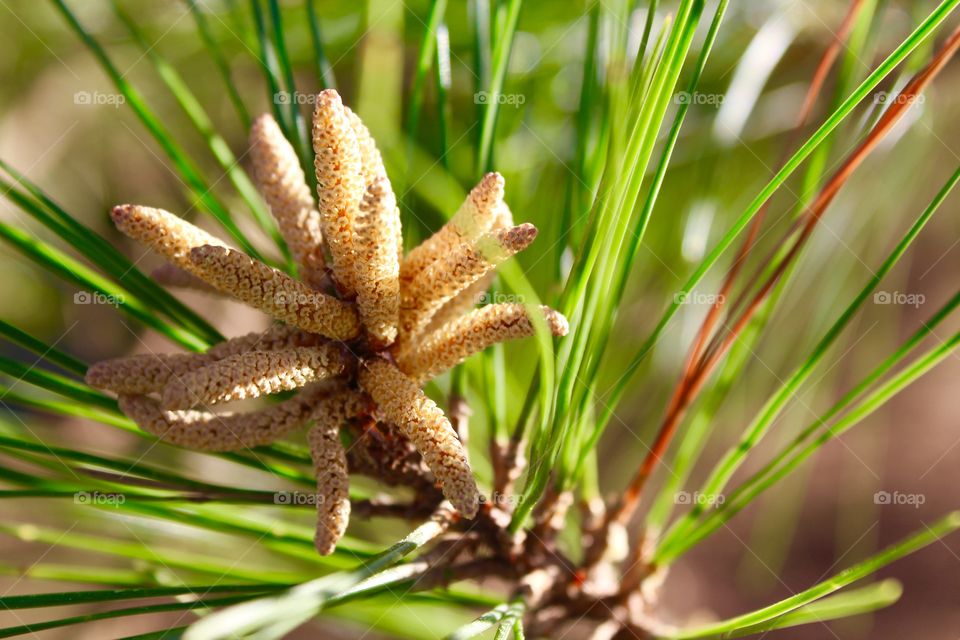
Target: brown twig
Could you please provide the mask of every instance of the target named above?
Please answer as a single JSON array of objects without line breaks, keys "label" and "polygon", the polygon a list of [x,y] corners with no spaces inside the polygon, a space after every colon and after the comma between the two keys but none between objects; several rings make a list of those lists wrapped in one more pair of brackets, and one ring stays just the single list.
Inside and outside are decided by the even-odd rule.
[{"label": "brown twig", "polygon": [[[904,87],[891,106],[881,117],[860,146],[852,153],[824,187],[806,212],[805,223],[794,243],[756,294],[747,308],[725,336],[714,336],[717,346],[709,350],[698,366],[700,379],[711,370],[745,327],[760,305],[794,260],[839,191],[849,178],[899,121],[924,89],[938,74],[960,47],[960,27],[953,33],[931,62]],[[785,236],[780,242],[786,243],[789,236]]]},{"label": "brown twig", "polygon": [[[789,140],[778,165],[782,168],[788,159],[788,152],[795,148],[800,133],[808,121],[828,75],[863,6],[863,0],[853,0],[845,17],[819,62],[807,91]],[[714,302],[703,321],[685,363],[682,380],[689,376],[702,354],[702,350],[706,341],[717,321],[735,281],[753,248],[766,214],[769,203],[769,198],[760,208],[753,220],[747,237],[741,246]]]},{"label": "brown twig", "polygon": [[[702,387],[709,373],[722,356],[725,349],[711,349],[707,341],[717,322],[733,284],[755,244],[769,201],[764,202],[754,219],[748,234],[726,276],[715,303],[708,312],[686,359],[680,381],[674,390],[656,439],[624,494],[608,519],[624,522],[628,521],[638,505],[642,489],[664,454],[688,407]],[[793,136],[797,135],[810,116],[813,106],[831,67],[839,55],[841,43],[848,35],[863,5],[860,0],[854,0],[837,34],[818,65],[800,112]],[[817,200],[808,210],[812,212],[818,210],[817,220],[852,172],[888,130],[883,128],[878,139],[871,145],[869,140],[848,161],[822,190]],[[759,305],[782,275],[783,270],[779,270],[763,288],[757,300],[747,308],[743,317],[750,320]],[[809,231],[802,232],[796,248],[803,245],[813,226],[808,224]],[[784,269],[796,255],[796,251],[791,250],[784,262]],[[737,325],[737,334],[745,326],[745,322]],[[875,130],[880,130],[883,118]]]}]

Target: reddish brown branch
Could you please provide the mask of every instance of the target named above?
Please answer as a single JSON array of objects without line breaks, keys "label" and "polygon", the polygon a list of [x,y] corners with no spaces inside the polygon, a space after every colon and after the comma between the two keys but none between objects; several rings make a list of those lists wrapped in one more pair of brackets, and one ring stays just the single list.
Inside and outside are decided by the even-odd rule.
[{"label": "reddish brown branch", "polygon": [[[863,0],[853,0],[844,19],[817,66],[801,107],[789,142],[779,163],[781,168],[786,164],[788,151],[795,148],[800,133],[809,120],[816,102],[831,68],[838,57],[843,43],[847,38],[863,6]],[[726,275],[715,302],[708,311],[687,358],[683,371],[683,380],[693,372],[706,341],[717,321],[732,287],[755,243],[767,211],[769,198],[761,207],[751,224],[747,237],[741,246],[731,268]]]},{"label": "reddish brown branch", "polygon": [[[883,114],[862,144],[853,152],[825,186],[807,212],[804,226],[793,245],[754,297],[750,304],[725,337],[716,336],[717,346],[713,349],[708,349],[707,357],[703,358],[697,367],[704,372],[709,372],[740,334],[774,286],[797,256],[836,195],[852,174],[900,120],[919,95],[960,48],[960,27],[954,32],[931,62],[903,89],[889,109]],[[785,243],[790,235],[786,235],[780,242]]]},{"label": "reddish brown branch", "polygon": [[[704,331],[698,337],[684,374],[674,393],[655,442],[622,497],[618,508],[613,510],[611,518],[625,523],[636,509],[643,487],[664,454],[684,414],[716,365],[737,338],[789,266],[795,259],[834,198],[853,173],[885,137],[915,101],[920,92],[933,80],[960,47],[960,28],[950,37],[927,67],[914,77],[878,121],[865,140],[846,160],[825,185],[805,213],[805,223],[793,245],[755,295],[744,312],[725,336],[714,336],[715,346],[707,348],[704,355],[696,353],[702,348]],[[704,323],[704,328],[711,329],[722,305],[722,296]],[[727,291],[732,278],[728,276],[722,291]],[[748,252],[752,242],[752,234],[744,245]],[[791,234],[787,233],[780,241],[781,245],[787,242]],[[738,262],[731,271],[735,276],[741,259],[738,255]],[[741,255],[746,255],[742,248]]]}]

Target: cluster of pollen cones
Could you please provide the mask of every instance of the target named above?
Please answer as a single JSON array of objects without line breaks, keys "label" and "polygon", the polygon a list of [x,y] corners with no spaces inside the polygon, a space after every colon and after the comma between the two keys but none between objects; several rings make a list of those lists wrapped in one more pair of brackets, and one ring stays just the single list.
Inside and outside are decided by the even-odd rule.
[{"label": "cluster of pollen cones", "polygon": [[[91,367],[86,378],[91,385],[118,393],[120,408],[144,430],[176,445],[207,451],[227,451],[269,444],[298,428],[312,424],[308,439],[316,473],[318,516],[316,547],[322,555],[332,552],[349,519],[348,456],[339,429],[350,426],[393,439],[392,449],[420,454],[419,467],[465,517],[475,517],[481,498],[462,443],[441,409],[421,391],[422,384],[494,343],[532,335],[540,323],[530,317],[531,309],[518,303],[476,306],[499,264],[531,244],[537,232],[531,224],[515,225],[503,198],[503,177],[491,172],[475,186],[449,223],[404,256],[398,206],[380,154],[367,128],[331,89],[317,96],[312,135],[316,157],[317,199],[313,200],[295,151],[269,114],[257,118],[250,133],[253,175],[297,266],[299,280],[254,259],[168,211],[126,204],[113,209],[112,218],[118,229],[168,260],[153,276],[165,284],[197,287],[231,296],[279,321],[266,331],[229,339],[200,354],[141,355],[101,362]],[[284,400],[242,413],[212,412],[212,405],[296,390]],[[534,308],[554,336],[567,333],[567,320],[553,309]],[[378,452],[389,449],[380,438]]]}]

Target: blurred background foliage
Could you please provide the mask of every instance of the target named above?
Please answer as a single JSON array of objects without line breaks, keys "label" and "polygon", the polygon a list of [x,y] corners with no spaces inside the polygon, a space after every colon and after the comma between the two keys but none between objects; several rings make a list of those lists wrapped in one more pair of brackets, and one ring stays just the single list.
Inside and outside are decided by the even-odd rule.
[{"label": "blurred background foliage", "polygon": [[[806,465],[801,472],[675,566],[664,605],[678,618],[695,621],[707,610],[723,617],[792,593],[837,567],[850,564],[955,505],[960,450],[956,406],[957,357],[940,369]],[[701,95],[722,97],[691,107],[617,320],[613,347],[605,353],[598,389],[611,388],[688,275],[777,168],[812,72],[846,9],[846,2],[733,2],[699,87]],[[186,189],[127,104],[81,104],[78,94],[117,96],[107,76],[50,2],[0,0],[0,154],[82,221],[110,238],[142,268],[158,263],[115,233],[106,216],[110,206],[127,201],[162,207],[216,230],[209,217],[197,215]],[[841,193],[811,243],[770,323],[713,422],[708,458],[723,450],[770,392],[818,339],[958,163],[960,72],[954,64]],[[335,86],[369,123],[402,195],[407,244],[441,224],[482,171],[477,161],[478,113],[473,21],[465,2],[451,1],[445,14],[450,50],[449,110],[439,112],[433,70],[426,80],[424,105],[411,140],[408,102],[430,3],[416,0],[319,0],[315,5]],[[550,300],[574,249],[554,240],[576,189],[576,128],[588,19],[584,1],[529,1],[523,7],[503,91],[516,103],[501,106],[491,165],[506,177],[508,202],[517,218],[549,231],[518,263],[537,289]],[[184,1],[121,0],[118,5],[137,22],[151,48],[145,54],[106,0],[82,0],[70,6],[172,132],[260,249],[270,250],[203,141],[158,77],[149,55],[158,53],[178,71],[243,166],[246,128]],[[883,285],[885,291],[922,295],[918,306],[868,304],[832,352],[817,384],[797,396],[758,456],[778,448],[847,389],[854,379],[954,293],[960,268],[960,218],[954,196]],[[88,362],[135,351],[173,349],[163,338],[142,331],[108,305],[76,304],[75,290],[4,247],[0,257],[0,318]],[[687,304],[638,372],[599,447],[599,488],[604,493],[622,488],[645,453],[704,308]],[[834,623],[833,634],[845,638],[950,637],[960,623],[960,546],[953,538],[897,565],[906,589],[901,605],[867,618]],[[247,3],[206,0],[202,8],[251,116],[273,108],[257,58],[261,54]],[[139,439],[78,419],[58,419],[3,403],[7,430],[31,430],[44,441],[127,454],[147,449]],[[841,72],[859,80],[907,35],[935,3],[881,1],[860,57],[842,59]],[[286,47],[305,100],[320,86],[305,2],[281,2]],[[428,638],[469,619],[438,604],[394,608],[378,630]],[[235,335],[264,325],[263,319],[239,306],[184,294],[224,335]],[[201,472],[228,485],[250,471],[179,450],[159,446],[149,460]],[[537,347],[511,345],[507,365],[510,419],[520,410]],[[21,531],[16,544],[5,540],[0,565],[14,573],[36,562],[46,548]],[[877,105],[865,104],[835,137],[827,166],[834,166],[858,140]],[[118,516],[116,530],[174,548],[183,532]],[[782,229],[804,190],[799,172],[774,198],[768,228]],[[3,522],[60,523],[41,503],[3,501]],[[337,608],[347,638],[367,628],[378,610],[375,602]],[[353,526],[354,539],[387,544],[403,532],[401,524],[373,521]],[[4,200],[0,217],[70,250]],[[877,490],[924,494],[921,507],[875,505]],[[103,637],[135,632],[140,621],[120,627],[90,627],[55,637]],[[220,537],[206,533],[191,540],[191,551],[222,552]],[[487,422],[483,401],[474,400],[476,442],[482,442]],[[898,77],[906,78],[929,58],[929,46],[913,55]],[[831,79],[812,120],[817,125],[833,101]],[[58,548],[42,564],[58,564],[83,551]],[[776,636],[827,638],[823,626]],[[698,290],[713,292],[723,274],[718,268]],[[490,474],[483,451],[473,455],[480,475]],[[24,583],[12,576],[4,587],[23,592]],[[3,356],[29,357],[5,344]],[[84,511],[76,509],[78,531],[84,528]],[[0,611],[5,627],[17,622]]]}]

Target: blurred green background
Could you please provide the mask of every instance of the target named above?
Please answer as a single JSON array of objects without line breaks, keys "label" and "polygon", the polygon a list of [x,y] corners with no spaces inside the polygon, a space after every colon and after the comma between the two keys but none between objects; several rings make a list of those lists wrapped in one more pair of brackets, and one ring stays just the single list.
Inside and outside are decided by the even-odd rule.
[{"label": "blurred green background", "polygon": [[[669,578],[663,606],[679,621],[723,617],[782,598],[859,559],[956,504],[960,441],[956,394],[960,364],[954,357],[883,411],[827,449],[792,478],[679,563]],[[777,168],[810,76],[846,9],[846,2],[733,2],[700,86],[706,99],[689,114],[619,317],[618,341],[601,370],[612,385],[635,350],[696,264]],[[0,155],[52,194],[72,214],[117,242],[135,260],[141,253],[109,226],[108,207],[127,201],[163,207],[216,231],[209,218],[197,215],[165,157],[50,2],[0,0]],[[828,212],[756,352],[718,415],[706,459],[713,461],[805,351],[815,342],[960,161],[960,71],[955,63],[936,81],[921,103],[851,181]],[[440,224],[479,175],[475,160],[478,133],[471,18],[465,2],[451,1],[447,10],[452,78],[448,139],[442,140],[432,78],[413,144],[403,136],[407,100],[429,3],[410,0],[322,1],[317,3],[327,54],[338,89],[367,121],[388,157],[390,177],[402,186],[407,243]],[[577,113],[587,24],[584,2],[525,2],[504,88],[512,103],[501,107],[493,164],[507,179],[507,198],[516,218],[549,230],[559,223],[571,187]],[[784,442],[955,291],[960,264],[960,205],[953,195],[883,287],[921,302],[897,305],[869,304],[831,354],[814,390],[801,393],[760,453]],[[42,272],[4,246],[0,253],[0,317],[88,361],[145,349],[173,350],[162,338],[141,332],[107,305],[77,303],[74,289]],[[873,617],[774,635],[795,638],[953,638],[960,623],[960,545],[952,538],[894,566],[907,591],[898,605]],[[640,460],[674,383],[704,307],[687,306],[637,376],[600,447],[601,490],[608,493],[622,487]],[[242,163],[246,132],[185,3],[124,0],[120,4],[141,26],[153,49],[174,65]],[[217,191],[238,213],[244,207],[150,64],[105,0],[80,0],[70,4],[189,152]],[[251,114],[270,110],[270,95],[256,61],[259,51],[246,3],[202,2]],[[935,4],[931,2],[881,2],[866,58],[850,61],[852,74],[862,78]],[[22,421],[47,440],[97,443],[104,451],[134,446],[128,437],[82,421],[59,420],[4,405],[5,421]],[[317,85],[310,29],[302,1],[283,2],[286,42],[306,101]],[[265,319],[241,307],[185,294],[227,336],[264,326]],[[546,298],[560,287],[549,254],[565,248],[538,243],[519,262]],[[862,107],[836,138],[831,165],[854,145],[878,99]],[[768,229],[781,229],[803,186],[793,179],[773,200]],[[4,543],[0,563],[14,567],[37,559],[44,547]],[[921,507],[876,505],[873,496],[879,490],[924,495]],[[103,637],[135,632],[135,622],[119,627],[63,631],[48,637]],[[37,226],[3,199],[1,219],[35,230]],[[812,121],[817,124],[833,99],[829,79]],[[4,504],[0,517],[15,522],[27,505]],[[719,269],[701,289],[711,293],[723,274]],[[16,593],[25,586],[12,577],[0,584]],[[141,267],[159,264],[154,256],[142,255]],[[925,61],[927,49],[910,62],[913,70]],[[18,622],[0,611],[3,627]],[[516,359],[522,363],[529,347],[518,348]],[[633,16],[639,31],[644,11]]]}]

